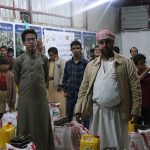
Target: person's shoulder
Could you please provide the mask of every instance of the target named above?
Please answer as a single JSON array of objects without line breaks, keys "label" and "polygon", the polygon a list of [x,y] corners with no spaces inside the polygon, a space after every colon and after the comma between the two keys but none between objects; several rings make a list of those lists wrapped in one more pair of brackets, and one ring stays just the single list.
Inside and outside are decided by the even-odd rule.
[{"label": "person's shoulder", "polygon": [[100,57],[98,57],[92,60],[93,61],[88,62],[87,67],[93,69],[91,68],[97,64],[100,64]]},{"label": "person's shoulder", "polygon": [[58,57],[58,60],[63,61],[61,62],[66,62],[66,60],[60,57]]},{"label": "person's shoulder", "polygon": [[120,54],[118,59],[121,60],[119,61],[123,63],[121,64],[126,66],[128,71],[129,71],[129,67],[131,69],[132,68],[136,69],[136,67],[133,61],[134,60],[130,60],[132,59],[126,57],[122,55],[121,56]]},{"label": "person's shoulder", "polygon": [[133,61],[129,58],[126,57],[126,56],[119,54],[117,54],[117,59],[125,63],[133,63]]},{"label": "person's shoulder", "polygon": [[48,60],[48,57],[44,54],[40,54],[43,59]]},{"label": "person's shoulder", "polygon": [[130,64],[134,64],[133,60],[124,56],[122,56],[122,58],[125,62]]},{"label": "person's shoulder", "polygon": [[15,59],[16,62],[18,62],[25,58],[26,54],[27,53],[24,53],[22,54]]},{"label": "person's shoulder", "polygon": [[72,58],[68,60],[67,59],[66,64],[69,64],[73,62],[73,59]]},{"label": "person's shoulder", "polygon": [[88,64],[88,61],[86,59],[82,58],[81,61],[86,64]]},{"label": "person's shoulder", "polygon": [[68,68],[69,65],[70,67],[72,63],[72,59],[70,59],[66,61],[65,64],[65,68]]},{"label": "person's shoulder", "polygon": [[7,71],[9,72],[7,73],[9,77],[13,77],[14,75],[11,71]]}]

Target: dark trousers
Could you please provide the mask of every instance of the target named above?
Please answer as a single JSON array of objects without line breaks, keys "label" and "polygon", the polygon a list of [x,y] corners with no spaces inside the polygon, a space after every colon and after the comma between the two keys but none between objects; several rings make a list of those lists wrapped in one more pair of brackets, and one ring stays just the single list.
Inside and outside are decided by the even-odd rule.
[{"label": "dark trousers", "polygon": [[142,106],[141,112],[141,116],[138,121],[138,124],[141,125],[143,121],[144,123],[144,125],[150,125],[150,108],[143,108]]},{"label": "dark trousers", "polygon": [[73,118],[74,108],[77,101],[77,94],[73,93],[71,94],[69,94],[67,98],[66,107],[66,114],[68,118],[69,123],[71,121],[72,121]]},{"label": "dark trousers", "polygon": [[[68,121],[71,122],[73,118],[74,108],[76,104],[78,96],[79,95],[73,93],[71,94],[67,97],[66,108],[66,114],[68,118]],[[84,120],[83,122],[84,128],[85,126],[88,130],[89,128],[89,120],[87,119],[88,120]]]},{"label": "dark trousers", "polygon": [[0,113],[0,120],[3,116],[3,113]]}]

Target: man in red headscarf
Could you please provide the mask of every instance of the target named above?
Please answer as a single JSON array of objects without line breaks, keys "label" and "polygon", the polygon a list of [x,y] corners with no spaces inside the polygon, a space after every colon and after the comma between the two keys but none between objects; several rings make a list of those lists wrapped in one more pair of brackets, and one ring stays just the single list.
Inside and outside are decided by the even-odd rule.
[{"label": "man in red headscarf", "polygon": [[96,36],[97,41],[101,52],[100,56],[89,63],[86,68],[84,74],[83,80],[79,90],[78,99],[76,106],[75,112],[76,114],[76,118],[78,122],[87,118],[90,118],[90,132],[91,134],[100,136],[100,149],[110,148],[114,147],[119,150],[128,149],[128,133],[127,128],[129,119],[131,118],[135,119],[140,113],[141,101],[141,90],[139,81],[136,69],[132,61],[118,54],[113,51],[113,47],[115,38],[115,35],[111,31],[107,30],[101,30]]}]

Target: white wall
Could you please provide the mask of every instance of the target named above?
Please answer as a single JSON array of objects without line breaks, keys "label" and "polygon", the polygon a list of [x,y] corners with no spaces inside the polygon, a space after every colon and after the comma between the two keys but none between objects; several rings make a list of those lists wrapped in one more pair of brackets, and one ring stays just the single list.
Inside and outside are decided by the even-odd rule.
[{"label": "white wall", "polygon": [[110,7],[105,4],[105,6],[103,3],[103,5],[96,7],[95,8],[88,11],[88,30],[91,31],[100,31],[102,29],[109,29],[115,33],[117,33],[119,30],[119,9],[114,7]]}]

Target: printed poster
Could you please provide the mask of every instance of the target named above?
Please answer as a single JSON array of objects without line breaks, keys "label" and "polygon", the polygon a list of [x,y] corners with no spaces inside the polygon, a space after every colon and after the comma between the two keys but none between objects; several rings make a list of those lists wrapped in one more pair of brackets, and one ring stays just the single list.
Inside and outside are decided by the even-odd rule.
[{"label": "printed poster", "polygon": [[95,48],[96,44],[96,33],[84,32],[83,33],[83,54],[85,59],[90,60],[90,50],[94,48]]},{"label": "printed poster", "polygon": [[50,47],[56,47],[58,50],[58,55],[62,58],[66,60],[69,60],[72,56],[72,54],[70,50],[70,44],[74,39],[74,33],[64,32],[60,30],[58,30],[56,29],[55,31],[46,29],[44,31],[44,41],[46,52],[47,57],[48,55],[48,53],[47,52]]},{"label": "printed poster", "polygon": [[9,48],[9,47],[13,47],[13,24],[5,23],[0,23],[0,47],[3,46],[5,46]]}]

